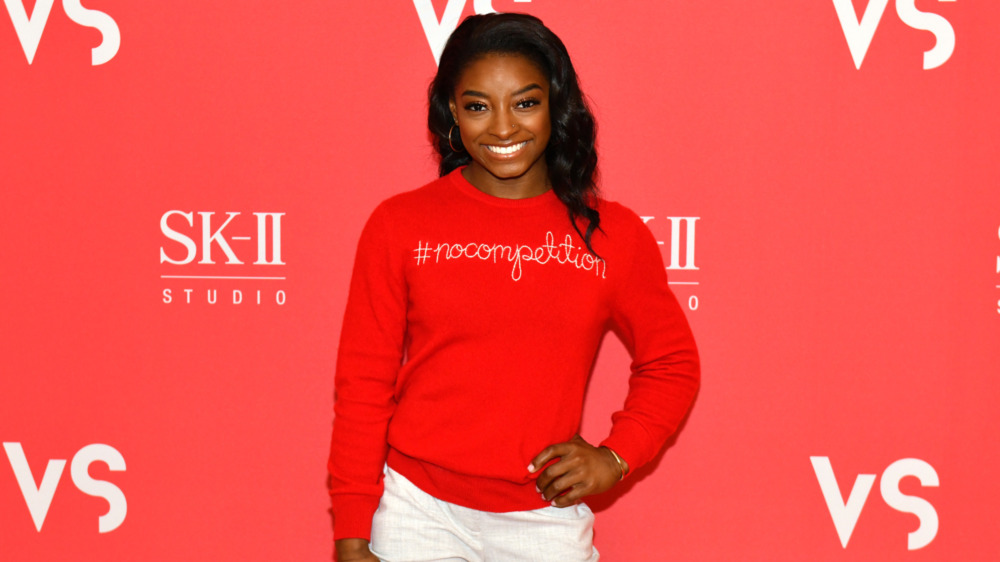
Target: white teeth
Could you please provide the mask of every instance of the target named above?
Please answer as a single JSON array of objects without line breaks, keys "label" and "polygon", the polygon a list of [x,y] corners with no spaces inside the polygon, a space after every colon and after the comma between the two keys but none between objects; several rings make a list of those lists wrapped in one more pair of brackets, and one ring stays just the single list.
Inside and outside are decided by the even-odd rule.
[{"label": "white teeth", "polygon": [[503,146],[485,145],[487,149],[494,153],[503,155],[507,155],[515,153],[526,145],[526,141],[516,144],[507,146]]}]

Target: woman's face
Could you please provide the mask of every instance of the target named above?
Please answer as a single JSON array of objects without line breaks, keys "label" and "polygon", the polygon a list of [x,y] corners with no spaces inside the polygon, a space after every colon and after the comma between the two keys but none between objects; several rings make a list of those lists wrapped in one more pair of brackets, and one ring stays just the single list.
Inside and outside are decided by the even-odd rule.
[{"label": "woman's face", "polygon": [[458,80],[450,105],[451,110],[460,131],[462,143],[472,159],[464,175],[474,186],[491,195],[508,198],[522,198],[537,195],[548,189],[548,174],[544,155],[551,133],[549,109],[549,83],[542,71],[529,59],[519,55],[491,54],[480,58],[467,67]]}]

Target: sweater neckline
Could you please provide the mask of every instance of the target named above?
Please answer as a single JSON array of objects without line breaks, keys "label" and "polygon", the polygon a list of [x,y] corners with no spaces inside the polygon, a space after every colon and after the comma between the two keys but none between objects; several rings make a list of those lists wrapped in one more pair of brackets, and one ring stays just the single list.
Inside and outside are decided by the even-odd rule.
[{"label": "sweater neckline", "polygon": [[563,205],[551,188],[540,195],[519,199],[510,199],[498,197],[482,192],[474,186],[462,175],[462,171],[466,166],[462,166],[449,173],[447,177],[459,192],[473,199],[493,206],[514,209],[531,209]]}]

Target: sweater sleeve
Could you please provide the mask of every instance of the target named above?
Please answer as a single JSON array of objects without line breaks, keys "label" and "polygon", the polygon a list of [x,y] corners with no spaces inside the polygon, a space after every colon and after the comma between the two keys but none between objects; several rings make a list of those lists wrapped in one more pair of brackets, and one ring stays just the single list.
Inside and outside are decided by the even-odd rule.
[{"label": "sweater sleeve", "polygon": [[629,465],[631,471],[651,460],[659,451],[687,413],[700,385],[700,365],[695,343],[684,313],[670,289],[660,251],[651,233],[638,217],[629,211],[634,224],[632,243],[634,252],[629,271],[616,290],[612,315],[613,327],[632,357],[629,388],[623,409],[612,414],[613,425],[609,437],[601,443],[618,453]]},{"label": "sweater sleeve", "polygon": [[371,521],[382,494],[382,475],[387,452],[387,427],[395,409],[394,387],[402,359],[406,324],[407,291],[402,262],[391,243],[390,223],[383,206],[379,206],[369,219],[359,240],[341,334],[335,377],[334,421],[329,462],[330,486],[335,538],[370,538]]}]

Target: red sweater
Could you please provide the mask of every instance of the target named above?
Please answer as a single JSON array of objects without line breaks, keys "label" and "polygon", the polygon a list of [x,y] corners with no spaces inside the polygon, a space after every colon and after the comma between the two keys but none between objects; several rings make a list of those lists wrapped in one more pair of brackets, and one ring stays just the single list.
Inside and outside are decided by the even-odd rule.
[{"label": "red sweater", "polygon": [[529,199],[512,200],[493,197],[476,190],[458,170],[423,187],[388,199],[373,212],[360,238],[343,325],[337,363],[335,413],[330,466],[335,538],[369,538],[371,522],[382,492],[381,475],[385,463],[433,496],[458,505],[496,512],[544,508],[526,466],[545,446],[571,439],[579,430],[584,390],[600,341],[607,330],[615,329],[633,357],[628,393],[623,410],[614,413],[611,434],[602,442],[620,455],[633,470],[653,458],[686,413],[699,384],[698,357],[688,323],[669,288],[662,257],[650,232],[636,215],[619,204],[600,201],[601,230],[594,232],[592,245],[600,260],[589,254],[568,220],[567,210],[552,191]]}]

